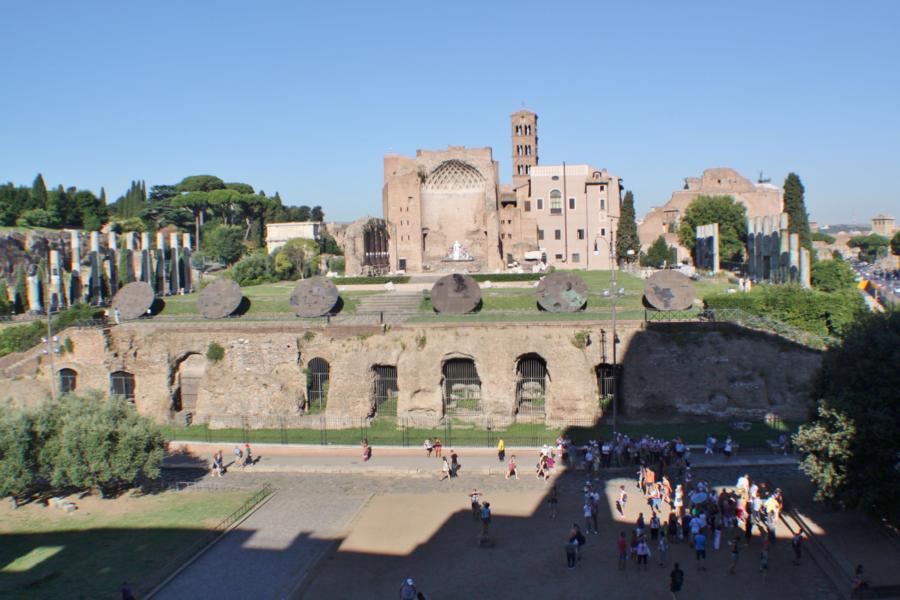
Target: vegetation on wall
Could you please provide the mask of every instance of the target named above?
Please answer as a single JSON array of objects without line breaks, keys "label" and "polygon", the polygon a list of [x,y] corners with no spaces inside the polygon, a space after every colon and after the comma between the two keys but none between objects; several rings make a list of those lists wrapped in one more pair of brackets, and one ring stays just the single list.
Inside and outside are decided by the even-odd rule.
[{"label": "vegetation on wall", "polygon": [[[0,330],[0,357],[13,353],[25,351],[37,345],[47,334],[47,326],[46,319],[39,319],[26,324],[6,327]],[[98,318],[102,316],[103,310],[81,304],[72,307],[60,313],[53,318],[54,332],[60,331],[77,321]]]},{"label": "vegetation on wall", "polygon": [[900,403],[896,400],[900,384],[900,312],[894,311],[884,314],[866,314],[848,328],[841,344],[825,354],[815,384],[815,397],[820,398],[815,422],[801,427],[793,442],[805,456],[800,467],[816,484],[816,499],[834,504],[862,508],[879,517],[887,516],[895,525],[900,524],[900,435]]},{"label": "vegetation on wall", "polygon": [[722,294],[715,294],[704,297],[704,307],[712,309],[740,309],[752,314],[777,320],[819,335],[839,335],[865,311],[865,304],[859,293],[853,289],[830,292],[817,291],[789,285],[757,285],[750,293]]},{"label": "vegetation on wall", "polygon": [[210,342],[208,346],[206,354],[206,358],[212,362],[217,362],[221,361],[224,357],[225,353],[225,348],[216,342]]}]

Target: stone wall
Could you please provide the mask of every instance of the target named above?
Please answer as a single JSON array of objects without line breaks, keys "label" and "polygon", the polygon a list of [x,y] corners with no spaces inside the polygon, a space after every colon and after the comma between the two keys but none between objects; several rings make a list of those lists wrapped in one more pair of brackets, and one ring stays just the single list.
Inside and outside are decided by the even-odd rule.
[{"label": "stone wall", "polygon": [[[305,370],[313,358],[328,360],[330,371],[326,414],[330,417],[364,418],[372,412],[373,365],[396,365],[398,376],[398,415],[433,424],[442,418],[442,362],[454,358],[472,358],[481,379],[482,414],[509,420],[516,418],[516,362],[519,357],[534,352],[546,361],[548,376],[545,418],[547,422],[600,417],[596,366],[612,362],[611,333],[607,322],[519,324],[398,326],[385,331],[378,327],[305,327],[300,323],[168,324],[148,322],[123,324],[106,331],[69,329],[62,335],[72,337],[73,351],[56,360],[55,369],[70,368],[78,373],[78,390],[109,390],[109,373],[122,370],[134,374],[136,409],[161,421],[183,421],[184,415],[171,410],[180,379],[179,368],[191,356],[192,378],[202,373],[191,408],[195,421],[230,416],[251,416],[250,423],[262,427],[268,418],[300,414],[306,393]],[[805,390],[820,360],[817,353],[764,335],[715,324],[691,324],[672,329],[626,321],[618,327],[618,355],[622,366],[622,409],[628,417],[689,418],[699,415],[716,418],[757,418],[773,410],[784,418],[805,418],[810,403]],[[0,373],[1,397],[25,405],[49,394],[49,363],[35,359],[18,370],[9,367]],[[213,364],[204,357],[212,341],[225,347],[225,358]],[[589,333],[590,343],[582,348],[577,334]]]}]

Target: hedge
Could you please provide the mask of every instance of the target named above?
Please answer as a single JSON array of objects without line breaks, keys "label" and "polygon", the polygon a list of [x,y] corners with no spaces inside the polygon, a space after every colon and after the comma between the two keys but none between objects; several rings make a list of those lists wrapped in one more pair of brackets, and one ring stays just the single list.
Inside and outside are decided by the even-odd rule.
[{"label": "hedge", "polygon": [[777,320],[820,335],[830,335],[839,334],[855,320],[865,309],[865,303],[857,290],[846,290],[835,292],[823,292],[801,288],[797,286],[759,285],[748,293],[722,294],[714,294],[704,298],[704,307],[711,309],[740,309],[752,314]]},{"label": "hedge", "polygon": [[532,281],[539,280],[546,274],[542,273],[501,273],[497,274],[475,274],[471,275],[473,279],[480,282],[487,281],[495,282],[510,281]]}]

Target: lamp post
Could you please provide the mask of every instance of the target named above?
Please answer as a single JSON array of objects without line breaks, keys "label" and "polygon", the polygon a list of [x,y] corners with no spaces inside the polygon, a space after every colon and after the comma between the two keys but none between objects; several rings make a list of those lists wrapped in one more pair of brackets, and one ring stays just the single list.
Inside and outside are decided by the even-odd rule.
[{"label": "lamp post", "polygon": [[[610,234],[610,271],[609,288],[602,291],[604,297],[609,297],[611,302],[612,324],[612,375],[613,379],[612,394],[613,424],[613,433],[617,432],[618,377],[617,348],[619,341],[617,334],[617,320],[616,305],[617,299],[625,294],[624,288],[618,287],[617,279],[618,263],[616,259],[614,234],[611,229]],[[634,255],[634,250],[628,250],[627,254],[630,257]]]},{"label": "lamp post", "polygon": [[59,337],[53,334],[52,312],[48,306],[47,312],[48,328],[48,337],[43,337],[41,341],[47,345],[46,349],[42,350],[42,354],[48,355],[50,363],[50,381],[51,399],[56,400],[56,375],[54,363],[54,355],[60,353]]}]

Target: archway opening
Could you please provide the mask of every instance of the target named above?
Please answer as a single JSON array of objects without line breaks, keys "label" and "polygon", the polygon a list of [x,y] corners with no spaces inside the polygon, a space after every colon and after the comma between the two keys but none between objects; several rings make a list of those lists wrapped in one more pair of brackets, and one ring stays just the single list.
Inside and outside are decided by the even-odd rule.
[{"label": "archway opening", "polygon": [[77,373],[75,370],[68,368],[63,368],[58,371],[58,377],[60,393],[62,394],[71,393],[75,391],[77,387]]},{"label": "archway opening", "polygon": [[476,414],[481,412],[481,383],[474,360],[469,358],[455,358],[444,361],[442,368],[442,395],[444,415],[457,415]]},{"label": "archway opening", "polygon": [[135,399],[135,379],[133,374],[125,371],[117,371],[110,374],[110,394],[124,397],[128,401],[133,403]]},{"label": "archway opening", "polygon": [[307,400],[306,411],[312,413],[324,411],[327,401],[330,373],[330,366],[328,362],[321,358],[314,358],[310,360],[306,369],[306,382]]},{"label": "archway opening", "polygon": [[174,390],[172,394],[172,409],[176,412],[184,411],[192,413],[196,410],[199,391],[207,366],[207,360],[199,354],[191,353],[180,360],[177,364],[172,379]]},{"label": "archway opening", "polygon": [[397,413],[397,406],[399,389],[397,381],[397,367],[392,365],[373,365],[371,369],[373,376],[372,399],[372,409],[374,415],[387,416],[395,416]]},{"label": "archway opening", "polygon": [[549,378],[546,362],[540,355],[531,353],[518,358],[516,364],[516,400],[517,412],[526,414],[545,413],[547,386]]}]

